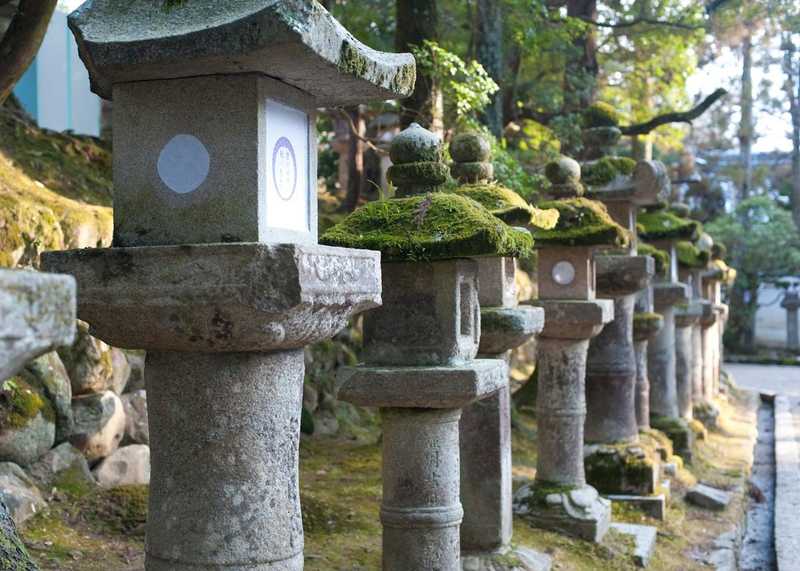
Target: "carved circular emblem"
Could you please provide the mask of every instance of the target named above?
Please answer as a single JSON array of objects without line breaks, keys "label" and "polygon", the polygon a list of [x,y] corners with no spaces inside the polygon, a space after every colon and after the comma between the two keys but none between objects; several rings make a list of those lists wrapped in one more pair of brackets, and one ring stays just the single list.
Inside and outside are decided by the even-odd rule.
[{"label": "carved circular emblem", "polygon": [[565,286],[570,285],[574,281],[576,274],[575,268],[569,261],[560,261],[552,268],[552,278],[558,285]]},{"label": "carved circular emblem", "polygon": [[293,196],[296,189],[298,176],[297,167],[297,162],[294,149],[290,141],[285,137],[281,137],[276,143],[273,150],[272,165],[272,172],[276,190],[281,199],[288,202]]},{"label": "carved circular emblem", "polygon": [[180,134],[175,136],[165,144],[160,153],[157,164],[157,172],[162,182],[175,193],[184,194],[192,192],[202,185],[208,176],[210,168],[210,156],[206,147],[197,137],[187,134]]}]

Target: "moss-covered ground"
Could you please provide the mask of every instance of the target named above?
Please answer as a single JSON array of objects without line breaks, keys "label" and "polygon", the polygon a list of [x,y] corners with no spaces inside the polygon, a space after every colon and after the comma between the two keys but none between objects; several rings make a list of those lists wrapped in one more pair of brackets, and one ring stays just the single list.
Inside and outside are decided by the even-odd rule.
[{"label": "moss-covered ground", "polygon": [[[716,537],[732,528],[743,517],[745,480],[751,465],[756,399],[750,394],[735,392],[717,403],[722,412],[718,429],[696,445],[693,463],[680,471],[672,484],[673,497],[666,522],[655,521],[634,510],[615,507],[614,520],[657,525],[659,530],[658,546],[650,569],[657,571],[687,571],[708,569],[701,560]],[[309,571],[380,570],[381,539],[378,518],[381,489],[381,458],[377,427],[370,431],[359,431],[358,436],[314,438],[303,439],[301,446],[301,493],[306,533],[305,568]],[[83,571],[142,571],[146,489],[133,487],[114,491],[92,491],[68,479],[59,483],[48,508],[24,525],[22,531],[31,553],[44,570]],[[600,546],[531,528],[523,519],[515,519],[515,543],[553,554],[561,571],[613,569],[621,571],[636,569],[629,557],[630,549],[627,538],[611,533]],[[514,416],[513,442],[515,487],[536,474],[536,422],[527,407]],[[736,499],[728,510],[720,514],[689,506],[681,500],[685,490],[699,480],[734,491]]]}]

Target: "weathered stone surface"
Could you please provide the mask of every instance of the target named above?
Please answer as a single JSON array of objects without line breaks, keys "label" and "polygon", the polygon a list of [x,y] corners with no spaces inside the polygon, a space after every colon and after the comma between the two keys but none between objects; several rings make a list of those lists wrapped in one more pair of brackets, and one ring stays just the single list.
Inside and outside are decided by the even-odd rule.
[{"label": "weathered stone surface", "polygon": [[0,429],[0,460],[25,466],[35,461],[53,446],[55,438],[55,419],[52,407],[40,388],[32,386],[19,377],[15,377],[4,382],[0,394],[0,418],[2,422]]},{"label": "weathered stone surface", "polygon": [[647,567],[655,549],[658,529],[654,526],[650,526],[622,523],[612,523],[609,527],[619,533],[633,537],[634,541],[634,546],[633,559],[636,565],[640,567]]},{"label": "weathered stone surface", "polygon": [[[149,352],[147,359],[147,387],[152,461],[147,550],[147,570],[168,571],[201,567],[302,570],[303,533],[298,484],[298,454],[304,361],[302,349],[270,353],[191,353]],[[235,540],[229,534],[236,529]]]},{"label": "weathered stone surface", "polygon": [[656,490],[659,474],[659,465],[657,452],[643,443],[627,445],[614,444],[598,445],[587,445],[584,450],[584,462],[587,482],[603,494],[625,494],[646,495],[653,494]]},{"label": "weathered stone surface", "polygon": [[355,104],[374,99],[392,99],[409,95],[414,88],[415,66],[412,55],[382,53],[368,48],[353,37],[319,3],[302,0],[247,0],[221,7],[218,3],[206,0],[183,3],[169,10],[154,9],[149,0],[95,0],[84,5],[70,16],[69,23],[77,38],[81,56],[89,71],[93,91],[109,99],[113,83],[232,73],[256,73],[275,77],[312,95],[320,106]]},{"label": "weathered stone surface", "polygon": [[10,462],[0,462],[0,499],[6,505],[13,520],[18,525],[27,520],[45,506],[45,502],[39,490],[34,482],[20,466]]},{"label": "weathered stone surface", "polygon": [[111,348],[112,377],[109,388],[114,391],[117,395],[122,395],[125,391],[131,375],[132,369],[128,362],[125,352],[116,348]]},{"label": "weathered stone surface", "polygon": [[75,303],[75,280],[69,277],[33,272],[9,270],[0,270],[0,305],[2,317],[0,324],[0,337],[5,341],[0,347],[0,379],[7,379],[22,368],[28,361],[60,345],[71,343],[74,335]]},{"label": "weathered stone surface", "polygon": [[[594,300],[596,291],[596,274],[594,264],[592,260],[592,248],[568,246],[561,247],[549,246],[540,249],[538,253],[538,283],[540,299],[576,300]],[[560,268],[565,266],[572,269],[573,275],[571,280],[564,280],[563,284],[554,278]],[[550,204],[559,204],[555,202]]]},{"label": "weathered stone surface", "polygon": [[623,504],[627,507],[632,507],[641,511],[650,517],[663,521],[666,519],[666,495],[662,494],[643,496],[620,494],[608,494],[608,499],[612,501],[612,505],[615,502]]},{"label": "weathered stone surface", "polygon": [[70,438],[70,442],[83,453],[90,462],[109,456],[118,448],[125,432],[125,414],[122,402],[118,396],[112,391],[107,391],[103,393],[87,395],[73,399],[73,412],[75,420],[75,425],[73,433]]},{"label": "weathered stone surface", "polygon": [[382,263],[383,281],[383,306],[364,315],[364,358],[366,363],[377,365],[419,366],[456,365],[469,362],[477,355],[480,331],[480,313],[478,303],[477,264],[472,259],[438,261],[425,264],[414,263]]},{"label": "weathered stone surface", "polygon": [[146,354],[142,351],[126,351],[126,358],[131,369],[131,373],[125,389],[126,392],[134,392],[145,389],[145,381],[144,377],[145,365],[145,360]]},{"label": "weathered stone surface", "polygon": [[55,442],[60,443],[66,440],[71,433],[74,423],[71,406],[72,390],[70,380],[66,370],[57,352],[49,352],[28,363],[23,371],[23,377],[33,385],[42,389],[43,394],[52,406],[55,414]]},{"label": "weathered stone surface", "polygon": [[74,395],[80,395],[103,392],[111,387],[113,368],[111,349],[106,343],[90,335],[89,330],[89,324],[79,321],[77,325],[75,342],[70,346],[59,349],[59,354],[67,370]]},{"label": "weathered stone surface", "polygon": [[8,510],[0,497],[0,561],[3,562],[5,569],[16,571],[38,571],[38,567],[34,564],[26,550],[23,541],[19,538],[15,524]]},{"label": "weathered stone surface", "polygon": [[405,408],[453,408],[462,407],[497,391],[507,384],[507,366],[504,362],[493,359],[479,359],[457,367],[375,367],[365,366],[340,368],[337,376],[339,385],[338,398],[362,406]]},{"label": "weathered stone surface", "polygon": [[124,407],[126,423],[123,444],[133,443],[136,444],[149,444],[149,432],[147,402],[147,395],[145,390],[139,390],[134,392],[122,395],[121,399]]},{"label": "weathered stone surface", "polygon": [[594,487],[584,486],[568,490],[560,486],[552,486],[552,493],[540,484],[522,486],[513,496],[513,512],[523,518],[535,527],[557,531],[561,533],[594,542],[600,542],[608,530],[611,517],[611,502],[600,497]]},{"label": "weathered stone surface", "polygon": [[542,331],[545,320],[544,309],[537,307],[525,306],[521,307],[481,307],[481,328],[479,350],[480,355],[499,355],[522,345],[532,337]]},{"label": "weathered stone surface", "polygon": [[678,411],[680,417],[688,420],[692,418],[693,392],[693,377],[695,356],[693,339],[694,331],[694,325],[699,321],[702,311],[700,304],[690,304],[685,307],[679,307],[675,313],[676,386]]},{"label": "weathered stone surface", "polygon": [[779,570],[790,569],[800,560],[800,522],[798,518],[800,511],[800,481],[797,476],[800,471],[800,450],[798,446],[797,419],[793,417],[790,400],[786,396],[780,395],[775,398],[775,486],[775,547]]},{"label": "weathered stone surface", "polygon": [[595,257],[597,277],[597,287],[598,295],[605,298],[615,298],[633,294],[647,286],[655,271],[655,265],[653,259],[648,256],[601,255]]},{"label": "weathered stone surface", "polygon": [[185,351],[270,351],[296,348],[330,337],[344,327],[352,314],[377,306],[381,298],[379,254],[371,251],[303,245],[270,245],[254,243],[100,249],[48,253],[43,258],[47,267],[75,275],[82,293],[79,305],[80,317],[90,323],[95,334],[115,347]]},{"label": "weathered stone surface", "polygon": [[531,302],[532,306],[544,308],[546,317],[545,326],[540,336],[555,338],[581,340],[591,338],[598,334],[606,324],[613,320],[613,311],[614,305],[612,300],[595,300],[591,301],[571,300],[549,300],[539,299]]},{"label": "weathered stone surface", "polygon": [[510,308],[517,305],[517,291],[515,278],[516,274],[516,259],[507,257],[484,257],[486,258],[475,258],[478,265],[479,300],[481,308],[496,307]]},{"label": "weathered stone surface", "polygon": [[493,553],[482,553],[478,554],[468,553],[462,553],[462,571],[551,571],[553,562],[552,557],[546,554],[529,548],[511,546]]},{"label": "weathered stone surface", "polygon": [[134,444],[119,448],[112,454],[104,459],[100,463],[93,471],[99,485],[108,488],[129,485],[148,485],[150,481],[150,450],[147,445],[139,444]]},{"label": "weathered stone surface", "polygon": [[702,484],[698,484],[687,491],[685,497],[686,501],[703,508],[720,511],[726,509],[731,500],[731,493],[714,488],[710,486]]},{"label": "weathered stone surface", "polygon": [[37,484],[46,490],[53,486],[66,472],[70,482],[81,481],[94,486],[95,481],[89,468],[87,460],[80,451],[68,442],[64,442],[49,451],[30,467],[28,471]]}]

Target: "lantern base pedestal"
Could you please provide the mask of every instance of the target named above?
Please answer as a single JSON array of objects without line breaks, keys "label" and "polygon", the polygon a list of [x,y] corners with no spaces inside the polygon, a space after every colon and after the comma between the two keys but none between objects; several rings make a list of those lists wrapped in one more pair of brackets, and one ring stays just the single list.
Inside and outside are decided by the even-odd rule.
[{"label": "lantern base pedestal", "polygon": [[462,553],[462,571],[550,571],[552,564],[552,558],[548,555],[526,547],[516,546],[505,546],[495,551],[476,553]]},{"label": "lantern base pedestal", "polygon": [[650,421],[651,427],[664,433],[672,443],[674,454],[678,455],[686,462],[691,462],[692,458],[692,451],[694,443],[694,433],[688,423],[683,418],[676,418],[656,416],[651,416]]},{"label": "lantern base pedestal", "polygon": [[599,496],[598,492],[591,486],[577,487],[570,489],[566,486],[536,484],[525,486],[516,493],[514,499],[514,512],[525,519],[534,527],[555,531],[563,534],[598,543],[602,540],[608,530],[611,520],[611,502]]},{"label": "lantern base pedestal", "polygon": [[658,452],[644,443],[635,442],[628,444],[606,445],[585,445],[584,450],[584,462],[587,482],[603,494],[648,495],[656,493],[660,466]]}]

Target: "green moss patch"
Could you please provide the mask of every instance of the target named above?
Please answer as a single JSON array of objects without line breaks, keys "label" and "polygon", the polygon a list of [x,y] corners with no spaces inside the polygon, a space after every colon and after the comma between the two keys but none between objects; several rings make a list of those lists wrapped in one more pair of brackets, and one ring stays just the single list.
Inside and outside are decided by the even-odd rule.
[{"label": "green moss patch", "polygon": [[691,445],[692,439],[691,434],[691,429],[687,426],[686,422],[680,419],[674,418],[651,415],[650,419],[650,423],[653,428],[662,432],[669,438],[676,453],[686,460],[691,459]]},{"label": "green moss patch", "polygon": [[665,210],[657,210],[639,213],[638,222],[641,226],[640,236],[644,239],[649,241],[658,240],[696,240],[699,236],[702,230],[700,223],[693,220],[682,218],[672,213]]},{"label": "green moss patch", "polygon": [[426,261],[490,255],[516,257],[527,257],[532,250],[533,240],[528,232],[509,227],[474,200],[453,194],[436,192],[421,196],[371,202],[360,208],[325,233],[320,239],[321,243],[334,246],[376,250],[382,251],[383,261]]},{"label": "green moss patch", "polygon": [[40,413],[51,422],[55,422],[55,413],[51,404],[40,392],[20,377],[13,377],[3,383],[0,392],[0,417],[2,426],[17,428],[25,427],[28,423]]},{"label": "green moss patch", "polygon": [[655,270],[657,275],[662,276],[667,276],[669,272],[671,261],[669,252],[657,248],[651,245],[641,242],[639,242],[637,246],[638,254],[653,257],[655,264]]},{"label": "green moss patch", "polygon": [[691,242],[687,240],[685,241],[681,241],[676,244],[677,255],[679,264],[688,268],[700,268],[704,267],[708,264],[709,258],[708,252],[703,252]]},{"label": "green moss patch", "polygon": [[552,229],[534,229],[533,234],[537,245],[579,246],[606,245],[623,247],[629,243],[630,237],[629,232],[612,220],[606,208],[602,203],[582,198],[567,199],[543,202],[538,206],[543,209],[555,209],[560,213],[557,225]]},{"label": "green moss patch", "polygon": [[497,183],[479,183],[459,186],[452,193],[473,199],[507,224],[516,225],[531,225],[546,229],[554,228],[558,220],[558,213],[555,209],[543,210],[534,207],[528,203],[519,195],[513,191]]},{"label": "green moss patch", "polygon": [[149,491],[148,486],[140,485],[129,485],[98,491],[83,498],[79,504],[83,518],[95,527],[101,527],[120,534],[127,534],[131,533],[143,535],[148,511],[148,503]]},{"label": "green moss patch", "polygon": [[606,127],[618,127],[620,120],[619,114],[615,108],[609,104],[602,102],[598,102],[591,105],[583,111],[581,117],[583,128]]},{"label": "green moss patch", "polygon": [[640,313],[635,313],[634,318],[633,327],[634,337],[639,339],[648,338],[660,330],[663,325],[663,316],[659,314],[650,312],[644,312]]},{"label": "green moss patch", "polygon": [[605,157],[595,161],[582,164],[582,182],[587,185],[592,186],[604,186],[610,183],[618,176],[631,176],[636,166],[636,161],[626,157]]},{"label": "green moss patch", "polygon": [[643,444],[620,444],[618,445],[602,445],[593,453],[588,455],[584,459],[587,482],[600,492],[606,494],[640,494],[645,495],[655,493],[656,477],[658,469],[658,457],[655,448],[651,449]]}]

